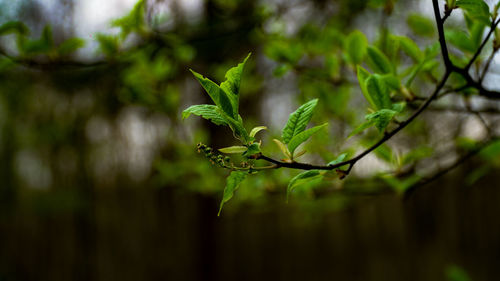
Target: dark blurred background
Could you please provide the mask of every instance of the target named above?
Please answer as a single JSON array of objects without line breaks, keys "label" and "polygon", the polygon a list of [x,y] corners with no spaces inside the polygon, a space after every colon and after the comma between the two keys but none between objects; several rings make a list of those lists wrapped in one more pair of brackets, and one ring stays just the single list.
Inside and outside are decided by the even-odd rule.
[{"label": "dark blurred background", "polygon": [[[313,162],[326,161],[344,150],[357,151],[356,143],[377,139],[370,134],[344,142],[347,135],[360,120],[367,105],[359,91],[355,75],[344,63],[343,40],[350,31],[360,28],[372,42],[388,33],[407,34],[423,33],[414,39],[425,47],[436,40],[432,30],[415,30],[411,18],[429,18],[431,1],[296,0],[292,1],[210,0],[149,0],[135,6],[135,1],[22,0],[0,2],[0,24],[18,20],[26,25],[13,32],[0,32],[0,280],[427,280],[497,280],[500,263],[500,200],[498,158],[480,155],[446,176],[417,190],[412,196],[404,200],[378,175],[393,168],[393,155],[406,153],[410,147],[421,152],[412,171],[430,170],[449,160],[430,156],[446,154],[453,159],[459,151],[446,145],[451,137],[480,138],[483,133],[477,120],[459,113],[445,113],[437,123],[435,113],[428,113],[389,145],[398,148],[388,154],[381,151],[360,162],[346,181],[335,180],[299,189],[287,205],[284,198],[287,183],[298,171],[280,170],[262,173],[246,182],[217,218],[217,210],[228,171],[214,167],[196,151],[196,143],[201,141],[217,148],[236,144],[230,131],[195,117],[181,121],[181,111],[192,104],[210,102],[187,69],[191,68],[221,82],[226,70],[252,52],[242,80],[241,113],[248,127],[266,124],[270,130],[264,134],[265,151],[276,154],[271,139],[279,135],[289,113],[301,103],[314,97],[321,100],[315,120],[330,120],[331,130],[310,143],[307,150],[318,155],[304,159]],[[430,87],[419,83],[416,87],[425,96]],[[486,81],[496,87],[494,75]],[[499,119],[490,115],[493,125]]]}]

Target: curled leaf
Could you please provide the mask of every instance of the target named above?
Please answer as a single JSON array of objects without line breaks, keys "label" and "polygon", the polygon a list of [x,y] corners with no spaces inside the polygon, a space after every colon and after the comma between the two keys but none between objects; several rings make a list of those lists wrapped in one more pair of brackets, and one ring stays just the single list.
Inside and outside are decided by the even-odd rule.
[{"label": "curled leaf", "polygon": [[259,131],[263,130],[267,130],[267,127],[265,126],[260,126],[253,128],[250,132],[249,136],[251,137],[255,137],[255,136]]}]

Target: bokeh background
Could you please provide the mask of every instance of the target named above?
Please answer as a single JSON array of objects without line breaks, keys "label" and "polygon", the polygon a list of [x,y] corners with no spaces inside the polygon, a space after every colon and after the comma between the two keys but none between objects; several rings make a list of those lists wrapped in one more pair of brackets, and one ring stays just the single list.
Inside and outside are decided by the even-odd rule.
[{"label": "bokeh background", "polygon": [[[96,1],[92,0],[0,1],[0,22],[21,21],[26,27],[0,36],[0,280],[414,280],[497,280],[500,263],[500,232],[499,145],[474,158],[450,174],[419,189],[406,200],[394,192],[399,187],[383,175],[398,168],[424,174],[454,160],[461,151],[455,139],[479,140],[487,133],[477,118],[458,111],[430,111],[381,149],[358,163],[348,179],[311,183],[296,190],[288,204],[284,203],[287,182],[299,171],[279,170],[261,173],[245,182],[218,218],[217,211],[228,171],[214,167],[195,150],[198,141],[217,148],[236,144],[230,131],[196,117],[181,120],[181,111],[190,105],[210,101],[187,69],[191,68],[221,82],[225,71],[252,52],[243,76],[240,109],[247,128],[264,124],[270,129],[261,135],[265,153],[279,157],[271,138],[277,137],[289,114],[300,104],[315,97],[320,100],[313,122],[330,122],[330,129],[314,138],[305,148],[310,152],[303,160],[323,164],[343,152],[353,154],[378,138],[376,131],[346,140],[353,128],[362,122],[367,105],[359,90],[355,74],[345,62],[344,40],[351,31],[358,29],[383,48],[387,34],[409,35],[424,48],[436,42],[430,1],[298,0],[291,1],[215,0],[149,0],[137,5],[135,0]],[[489,106],[488,123],[496,124],[499,104],[473,97],[473,106]],[[433,86],[421,76],[412,90],[425,97]],[[500,87],[496,59],[485,82],[489,87]],[[446,98],[442,105],[461,105],[461,99]],[[455,27],[463,24],[460,15],[449,19]]]}]

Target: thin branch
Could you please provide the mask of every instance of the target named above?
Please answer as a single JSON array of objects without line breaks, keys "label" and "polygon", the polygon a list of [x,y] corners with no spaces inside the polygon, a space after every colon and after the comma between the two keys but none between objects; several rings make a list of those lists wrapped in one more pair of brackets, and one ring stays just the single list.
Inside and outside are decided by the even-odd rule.
[{"label": "thin branch", "polygon": [[288,168],[306,170],[311,170],[315,169],[322,170],[331,170],[339,168],[346,165],[349,165],[348,169],[344,171],[346,175],[350,172],[355,163],[371,152],[386,142],[409,124],[426,109],[437,96],[440,91],[443,87],[447,80],[451,72],[446,72],[440,82],[436,87],[433,93],[429,96],[425,102],[421,104],[419,108],[406,120],[402,122],[393,130],[385,134],[384,137],[367,149],[355,157],[345,161],[332,165],[325,166],[323,165],[314,165],[305,163],[295,162],[290,163],[286,162],[282,162],[263,155],[258,156],[257,159],[265,160],[278,166],[277,168],[283,167]]},{"label": "thin branch", "polygon": [[456,88],[449,89],[445,91],[444,90],[441,94],[440,93],[436,99],[438,99],[448,94],[453,93],[457,93],[461,91],[471,87],[470,85],[466,84],[466,85]]},{"label": "thin branch", "polygon": [[497,51],[497,49],[493,49],[490,55],[487,60],[486,64],[483,70],[479,79],[479,84],[480,82],[481,84],[485,77],[487,72],[488,72],[490,66]]},{"label": "thin branch", "polygon": [[437,0],[433,0],[434,12],[439,36],[439,40],[444,61],[446,68],[445,72],[441,80],[436,87],[434,91],[416,111],[406,120],[401,123],[392,131],[385,133],[384,137],[367,149],[353,158],[333,165],[323,166],[325,165],[314,165],[305,163],[295,162],[289,163],[276,160],[264,155],[260,155],[256,159],[264,160],[274,164],[279,168],[281,167],[294,169],[309,170],[317,169],[320,170],[331,170],[339,168],[346,165],[349,165],[348,170],[343,171],[347,176],[357,161],[358,161],[371,152],[386,142],[409,124],[426,109],[437,96],[444,86],[452,71],[455,68],[450,59],[449,56],[445,38],[443,25],[444,21],[441,17]]},{"label": "thin branch", "polygon": [[401,123],[393,130],[385,134],[383,138],[355,157],[337,164],[325,166],[323,165],[314,165],[305,163],[295,162],[289,163],[276,160],[264,155],[260,155],[257,159],[265,160],[276,165],[276,168],[287,168],[307,170],[317,169],[320,170],[331,170],[339,168],[346,165],[349,165],[348,169],[343,172],[347,175],[358,161],[371,152],[390,139],[414,120],[418,116],[438,97],[439,93],[444,87],[447,80],[452,72],[456,72],[462,75],[467,80],[467,84],[455,90],[460,90],[469,87],[474,87],[478,89],[483,96],[491,96],[495,98],[500,98],[500,93],[484,89],[481,84],[473,80],[468,71],[468,69],[479,55],[494,30],[500,21],[500,20],[493,23],[490,31],[483,42],[465,68],[460,68],[454,65],[450,60],[447,45],[444,34],[444,22],[451,12],[441,19],[438,1],[433,0],[433,5],[436,24],[438,31],[440,45],[444,63],[446,68],[445,73],[433,92],[408,119]]},{"label": "thin branch", "polygon": [[491,23],[490,29],[486,37],[483,41],[479,48],[476,51],[471,59],[467,65],[463,70],[466,72],[468,72],[468,71],[474,62],[480,54],[491,36],[494,32],[497,26],[500,22],[500,19],[499,19]]},{"label": "thin branch", "polygon": [[493,137],[487,139],[483,141],[473,149],[463,155],[452,164],[440,170],[431,176],[423,179],[418,182],[409,188],[405,191],[404,198],[407,199],[419,188],[429,183],[434,181],[439,178],[458,167],[464,163],[470,158],[477,154],[482,150],[488,146],[493,142],[499,139],[498,137]]},{"label": "thin branch", "polygon": [[477,109],[471,109],[455,106],[431,106],[426,110],[430,111],[441,112],[446,111],[458,113],[469,113],[474,114],[478,113],[483,114],[500,114],[500,110],[497,108],[493,107],[489,107]]},{"label": "thin branch", "polygon": [[488,90],[483,87],[481,82],[478,82],[473,79],[469,73],[469,69],[479,55],[493,33],[497,26],[500,22],[500,19],[493,22],[487,35],[476,52],[468,63],[466,67],[462,68],[458,67],[451,62],[449,55],[446,41],[444,33],[444,20],[448,17],[441,18],[440,13],[439,7],[438,0],[432,0],[436,24],[438,32],[438,38],[444,63],[447,71],[451,71],[456,72],[462,75],[465,79],[467,83],[466,86],[473,87],[479,90],[479,95],[481,95],[493,99],[500,99],[500,92]]},{"label": "thin branch", "polygon": [[445,19],[441,19],[439,6],[437,0],[432,0],[435,19],[438,32],[438,36],[444,63],[447,70],[449,70],[453,69],[453,65],[449,57],[449,55],[444,33],[444,28],[443,24]]}]

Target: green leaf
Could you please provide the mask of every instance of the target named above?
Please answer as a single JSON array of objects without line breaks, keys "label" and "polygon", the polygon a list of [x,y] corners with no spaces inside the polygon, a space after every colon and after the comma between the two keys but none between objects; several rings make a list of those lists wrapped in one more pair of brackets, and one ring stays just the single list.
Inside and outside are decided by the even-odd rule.
[{"label": "green leaf", "polygon": [[250,57],[251,53],[243,60],[243,62],[239,64],[235,67],[233,67],[227,71],[225,75],[226,81],[220,84],[220,88],[224,91],[231,102],[234,114],[236,115],[238,114],[239,100],[239,93],[241,82],[241,77],[245,64],[249,57]]},{"label": "green leaf", "polygon": [[455,8],[456,4],[456,0],[446,0],[446,2],[447,8],[451,10]]},{"label": "green leaf", "polygon": [[430,19],[426,17],[419,14],[413,13],[408,16],[407,21],[408,26],[410,27],[415,34],[426,37],[431,37],[433,36],[435,31],[435,27],[433,21]]},{"label": "green leaf", "polygon": [[490,17],[489,8],[487,4],[483,1],[481,0],[459,0],[456,2],[456,6],[457,6],[466,12],[471,18],[479,21],[485,25],[490,25]]},{"label": "green leaf", "polygon": [[361,124],[352,131],[348,136],[348,138],[350,138],[355,135],[358,134],[368,128],[374,125],[374,122],[371,120],[367,121],[365,121],[365,122]]},{"label": "green leaf", "polygon": [[417,44],[411,39],[407,37],[403,36],[398,37],[401,49],[410,57],[416,62],[417,62],[421,61],[424,57],[424,55]]},{"label": "green leaf", "polygon": [[60,44],[57,48],[57,53],[60,55],[66,55],[70,54],[74,52],[85,45],[85,41],[83,39],[77,38],[70,38]]},{"label": "green leaf", "polygon": [[232,147],[227,147],[219,149],[218,150],[223,153],[227,154],[231,154],[242,153],[246,151],[247,151],[248,148],[245,146],[230,146]]},{"label": "green leaf", "polygon": [[347,153],[344,153],[340,155],[334,160],[330,161],[327,165],[328,166],[336,165],[337,164],[343,162],[347,155]]},{"label": "green leaf", "polygon": [[21,47],[22,51],[26,54],[35,54],[46,53],[50,51],[53,47],[53,43],[52,32],[51,27],[47,25],[48,26],[45,26],[40,37],[40,39],[36,40],[22,40]]},{"label": "green leaf", "polygon": [[246,151],[243,154],[244,157],[248,157],[249,158],[254,155],[259,154],[261,152],[260,148],[260,144],[258,143],[253,143],[248,146]]},{"label": "green leaf", "polygon": [[265,126],[260,126],[253,128],[250,132],[249,136],[253,138],[259,131],[263,130],[267,130],[267,127]]},{"label": "green leaf", "polygon": [[233,132],[236,138],[240,139],[244,144],[247,144],[250,140],[250,138],[247,131],[246,130],[243,126],[243,120],[242,122],[241,116],[238,115],[238,120],[236,120],[230,117],[226,117],[227,122],[228,120],[229,125]]},{"label": "green leaf", "polygon": [[243,61],[236,66],[228,70],[225,75],[226,81],[222,83],[221,83],[220,87],[228,93],[231,93],[235,95],[239,95],[239,91],[241,82],[241,76],[246,62],[249,58],[251,54],[251,53],[247,55],[247,56]]},{"label": "green leaf", "polygon": [[287,193],[286,197],[287,197],[286,201],[288,202],[289,196],[295,187],[306,182],[310,180],[314,177],[320,176],[321,174],[319,170],[310,170],[299,174],[290,180],[290,181],[287,188]]},{"label": "green leaf", "polygon": [[378,147],[373,151],[376,156],[380,159],[388,163],[392,164],[394,159],[394,153],[391,147],[385,143]]},{"label": "green leaf", "polygon": [[498,140],[491,143],[483,149],[480,151],[479,155],[483,158],[487,160],[492,161],[496,159],[498,160],[500,157],[500,140],[499,142]]},{"label": "green leaf", "polygon": [[367,70],[362,67],[363,66],[358,65],[357,68],[357,76],[360,87],[363,94],[366,99],[373,108],[377,108],[367,89],[366,85],[366,81],[371,75]]},{"label": "green leaf", "polygon": [[47,25],[47,27],[46,25],[42,31],[41,40],[46,43],[49,48],[52,48],[53,46],[53,41],[52,30],[51,26]]},{"label": "green leaf", "polygon": [[423,146],[425,147],[420,147],[412,149],[408,153],[401,157],[400,161],[399,161],[401,166],[403,166],[414,162],[423,158],[429,157],[433,154],[433,150],[431,147],[427,147]]},{"label": "green leaf", "polygon": [[99,43],[100,49],[106,56],[111,57],[118,53],[119,49],[119,41],[117,36],[106,35],[102,34],[97,34],[96,38]]},{"label": "green leaf", "polygon": [[406,105],[406,102],[398,102],[400,103],[395,103],[393,104],[391,109],[397,112],[397,113],[401,113],[404,109]]},{"label": "green leaf", "polygon": [[26,35],[30,32],[29,31],[28,27],[23,23],[18,21],[8,21],[0,26],[0,36],[12,33],[15,33],[19,35]]},{"label": "green leaf", "polygon": [[288,149],[285,144],[283,144],[280,140],[276,139],[273,139],[273,140],[279,148],[285,157],[291,158],[291,155],[289,151],[288,150]]},{"label": "green leaf", "polygon": [[460,30],[449,30],[449,29],[445,31],[445,37],[447,41],[448,42],[452,45],[458,48],[462,51],[470,53],[474,53],[476,49],[474,43],[469,37],[466,33]]},{"label": "green leaf", "polygon": [[371,114],[366,115],[365,118],[369,121],[373,121],[377,129],[381,132],[383,132],[390,122],[394,117],[397,113],[396,111],[388,109],[382,109],[378,111]]},{"label": "green leaf", "polygon": [[290,116],[282,132],[282,138],[284,143],[288,144],[293,137],[300,133],[304,131],[312,116],[318,101],[317,98],[306,103],[301,106],[294,112]]},{"label": "green leaf", "polygon": [[126,37],[130,32],[136,31],[140,31],[143,27],[144,23],[145,5],[144,0],[139,0],[135,5],[129,14],[121,18],[112,21],[111,25],[115,27],[121,27],[121,33],[122,37]]},{"label": "green leaf", "polygon": [[272,40],[265,46],[264,51],[267,56],[278,62],[286,63],[291,65],[295,65],[299,61],[303,54],[303,48],[301,44],[297,42],[291,42],[284,40]]},{"label": "green leaf", "polygon": [[233,109],[233,105],[226,93],[226,92],[221,89],[217,84],[209,79],[204,77],[200,74],[190,69],[190,70],[205,90],[209,95],[215,104],[220,108],[228,115],[233,118],[237,118],[238,114]]},{"label": "green leaf", "polygon": [[246,172],[236,171],[232,171],[226,181],[226,187],[225,185],[222,201],[221,201],[219,210],[218,215],[219,216],[222,210],[223,205],[230,200],[233,196],[235,191],[239,186],[244,179],[246,178],[247,174]]},{"label": "green leaf", "polygon": [[192,114],[196,115],[211,121],[213,123],[217,125],[229,125],[229,123],[227,119],[222,115],[222,113],[219,108],[213,105],[201,104],[203,105],[195,105],[191,106],[183,111],[182,116],[183,120],[184,119],[188,117]]},{"label": "green leaf", "polygon": [[482,42],[484,33],[485,27],[484,25],[477,21],[473,21],[470,26],[469,30],[470,34],[470,36],[473,46],[474,44],[474,49],[478,49]]},{"label": "green leaf", "polygon": [[388,109],[392,107],[391,98],[390,100],[389,90],[382,76],[378,75],[379,74],[375,74],[371,76],[366,80],[366,87],[369,94],[377,110],[384,109]]},{"label": "green leaf", "polygon": [[353,64],[359,64],[363,61],[365,54],[366,56],[368,42],[366,37],[360,30],[355,30],[349,34],[346,40],[346,48],[350,59]]},{"label": "green leaf", "polygon": [[400,79],[396,76],[392,74],[384,74],[386,75],[381,75],[382,78],[385,83],[391,91],[397,91],[400,89],[401,85]]},{"label": "green leaf", "polygon": [[293,68],[293,66],[287,63],[283,63],[276,66],[273,71],[273,75],[276,77],[280,77],[284,76],[287,72]]},{"label": "green leaf", "polygon": [[292,156],[296,148],[301,144],[306,141],[315,133],[327,125],[327,123],[321,125],[313,127],[298,134],[297,134],[292,138],[288,144],[288,149],[290,152]]},{"label": "green leaf", "polygon": [[399,179],[393,176],[390,176],[382,177],[385,182],[395,191],[399,194],[401,194],[407,190],[409,188],[418,182],[421,178],[418,174],[414,174],[404,179]]},{"label": "green leaf", "polygon": [[374,72],[380,73],[384,74],[391,73],[393,69],[391,64],[389,60],[386,55],[381,52],[378,48],[374,46],[370,46],[367,50],[367,58],[368,58],[367,62]]}]

